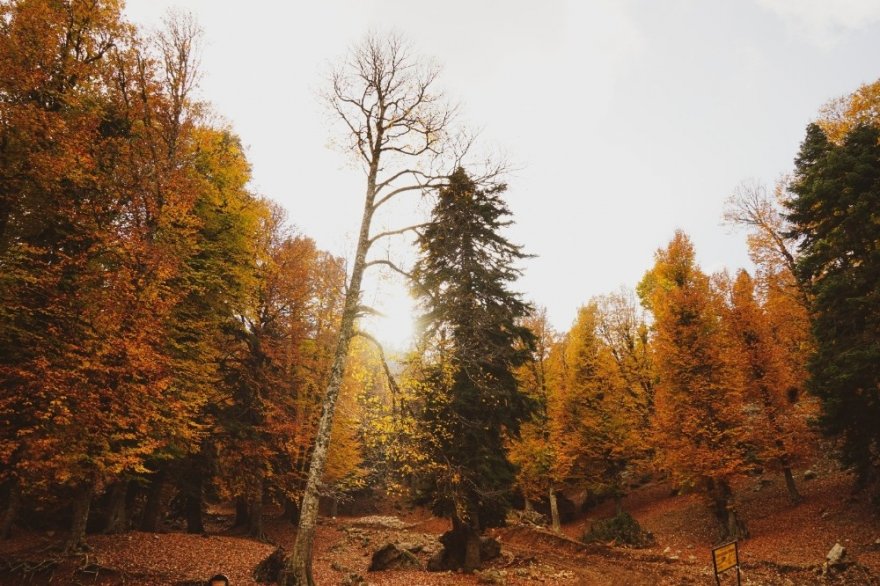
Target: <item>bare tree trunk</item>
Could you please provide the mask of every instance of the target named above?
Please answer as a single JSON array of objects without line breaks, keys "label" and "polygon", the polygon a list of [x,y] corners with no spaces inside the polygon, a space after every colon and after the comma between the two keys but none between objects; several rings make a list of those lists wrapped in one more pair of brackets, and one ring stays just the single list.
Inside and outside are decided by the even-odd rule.
[{"label": "bare tree trunk", "polygon": [[17,479],[13,478],[10,483],[7,504],[0,528],[0,539],[8,539],[11,533],[12,527],[17,518],[21,503],[21,490]]},{"label": "bare tree trunk", "polygon": [[338,504],[339,500],[337,497],[333,496],[330,503],[330,515],[332,518],[336,518],[338,514]]},{"label": "bare tree trunk", "polygon": [[160,468],[153,476],[151,480],[146,502],[141,523],[141,530],[147,532],[156,532],[159,528],[162,511],[166,472],[164,468]]},{"label": "bare tree trunk", "polygon": [[127,528],[127,507],[126,507],[129,482],[125,481],[120,481],[113,484],[110,492],[108,506],[108,513],[106,523],[104,529],[104,533],[109,534],[116,534],[124,532]]},{"label": "bare tree trunk", "polygon": [[201,470],[195,470],[194,475],[184,497],[185,501],[187,528],[187,533],[194,534],[205,534],[203,508],[203,475]]},{"label": "bare tree trunk", "polygon": [[527,513],[533,512],[533,506],[530,500],[527,496],[524,496],[524,511]]},{"label": "bare tree trunk", "polygon": [[[369,248],[377,239],[404,233],[416,226],[382,232],[371,237],[370,228],[373,215],[377,208],[402,193],[422,191],[431,181],[424,171],[419,170],[418,163],[422,157],[436,158],[442,149],[453,111],[441,104],[440,96],[433,94],[436,68],[421,69],[408,55],[405,44],[395,37],[384,39],[370,37],[352,51],[351,57],[332,77],[332,83],[326,97],[328,107],[344,122],[351,149],[366,168],[366,186],[363,213],[334,354],[301,505],[299,526],[292,553],[280,577],[280,586],[314,586],[311,563],[315,527],[318,511],[318,494],[327,454],[334,413],[356,319],[362,313],[360,303],[363,275],[368,265],[366,258]],[[412,167],[403,162],[399,172],[388,174],[381,182],[377,179],[385,152],[412,162]],[[396,268],[390,261],[373,260],[370,264],[383,264]],[[402,186],[395,181],[412,182]]]},{"label": "bare tree trunk", "polygon": [[78,489],[74,497],[70,533],[69,537],[64,547],[65,551],[71,552],[82,548],[85,543],[86,528],[92,499],[94,491],[94,483],[89,482]]},{"label": "bare tree trunk", "polygon": [[554,532],[561,532],[561,526],[555,489],[551,486],[549,490],[549,499],[551,514],[551,526]]},{"label": "bare tree trunk", "polygon": [[320,419],[307,482],[300,509],[300,520],[292,554],[281,577],[280,586],[315,586],[311,563],[315,524],[317,519],[319,498],[318,490],[327,455],[334,412],[344,371],[344,367],[354,330],[354,322],[357,316],[363,275],[369,243],[369,228],[372,217],[376,169],[372,169],[369,181],[357,252],[349,285],[346,295],[338,342]]}]

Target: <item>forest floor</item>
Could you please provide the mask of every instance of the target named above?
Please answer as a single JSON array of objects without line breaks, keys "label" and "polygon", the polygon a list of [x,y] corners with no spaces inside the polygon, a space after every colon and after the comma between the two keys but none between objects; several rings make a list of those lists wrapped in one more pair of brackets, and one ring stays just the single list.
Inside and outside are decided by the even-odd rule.
[{"label": "forest floor", "polygon": [[[593,521],[613,514],[610,502],[564,526],[562,535],[529,525],[513,525],[490,532],[502,545],[502,556],[488,564],[489,570],[481,574],[431,573],[416,570],[368,572],[372,553],[389,542],[414,549],[423,563],[438,546],[437,537],[448,529],[448,523],[419,510],[363,517],[322,518],[317,530],[314,570],[318,585],[354,584],[424,586],[452,584],[653,585],[714,584],[711,553],[716,527],[702,499],[696,495],[673,496],[669,483],[657,482],[635,489],[624,502],[625,508],[655,537],[657,545],[639,550],[607,544],[584,545],[576,540]],[[880,585],[880,517],[866,495],[852,492],[852,479],[829,463],[812,468],[818,477],[810,481],[797,476],[804,501],[796,506],[789,503],[781,475],[742,479],[736,486],[740,511],[748,523],[752,535],[739,546],[742,584],[759,585],[843,584]],[[228,574],[234,586],[260,584],[253,576],[254,569],[275,550],[275,544],[290,547],[295,536],[294,526],[280,520],[266,519],[267,543],[235,536],[226,531],[229,511],[215,511],[207,536],[167,533],[155,534],[136,532],[110,536],[90,535],[90,552],[70,558],[52,558],[49,553],[60,537],[54,534],[20,533],[0,545],[0,584],[134,584],[194,586],[218,571]],[[825,555],[836,542],[846,547],[850,567],[840,572],[821,573]],[[48,565],[25,580],[21,572],[28,565],[42,562]],[[735,571],[722,575],[722,584],[736,584]],[[17,573],[9,573],[9,567],[18,565]]]}]

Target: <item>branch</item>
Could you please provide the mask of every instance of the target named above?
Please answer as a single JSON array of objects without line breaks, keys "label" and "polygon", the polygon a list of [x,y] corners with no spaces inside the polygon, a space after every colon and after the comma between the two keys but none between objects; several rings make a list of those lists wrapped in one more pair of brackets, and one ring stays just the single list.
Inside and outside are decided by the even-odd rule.
[{"label": "branch", "polygon": [[[374,344],[378,351],[381,362],[392,393],[392,406],[394,414],[398,412],[398,407],[397,403],[400,396],[400,388],[389,368],[382,344],[376,338],[370,334],[359,330],[355,330],[354,335],[366,339]],[[407,410],[412,417],[413,414],[407,406]]]},{"label": "branch", "polygon": [[368,248],[381,238],[403,234],[410,231],[416,231],[419,229],[430,225],[430,222],[426,222],[394,230],[384,231],[377,234],[368,240]]}]

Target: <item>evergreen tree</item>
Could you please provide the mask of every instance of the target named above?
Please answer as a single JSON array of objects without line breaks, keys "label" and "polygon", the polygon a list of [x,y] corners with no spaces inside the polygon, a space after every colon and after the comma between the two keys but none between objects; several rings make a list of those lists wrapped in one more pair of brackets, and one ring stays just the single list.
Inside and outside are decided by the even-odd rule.
[{"label": "evergreen tree", "polygon": [[513,264],[527,256],[500,233],[509,223],[509,210],[502,198],[505,186],[480,189],[460,167],[450,176],[448,185],[440,189],[430,223],[418,239],[421,255],[414,272],[425,313],[423,319],[425,340],[431,342],[434,350],[422,374],[425,393],[422,417],[431,445],[426,446],[432,465],[424,480],[425,494],[432,502],[435,513],[452,518],[453,530],[445,538],[449,564],[471,570],[479,565],[479,534],[484,528],[502,524],[508,505],[507,496],[516,472],[504,452],[505,435],[517,435],[520,423],[530,415],[530,401],[518,387],[514,372],[528,357],[533,341],[532,333],[517,320],[529,314],[532,308],[508,287],[521,273]]},{"label": "evergreen tree", "polygon": [[816,351],[810,362],[811,379],[808,386],[820,399],[823,411],[821,421],[826,432],[842,435],[844,442],[843,459],[855,468],[863,482],[876,479],[880,465],[880,128],[859,125],[847,134],[840,145],[832,143],[817,125],[810,125],[796,162],[796,176],[790,187],[793,197],[786,203],[792,228],[789,236],[799,239],[798,277],[810,294]]}]

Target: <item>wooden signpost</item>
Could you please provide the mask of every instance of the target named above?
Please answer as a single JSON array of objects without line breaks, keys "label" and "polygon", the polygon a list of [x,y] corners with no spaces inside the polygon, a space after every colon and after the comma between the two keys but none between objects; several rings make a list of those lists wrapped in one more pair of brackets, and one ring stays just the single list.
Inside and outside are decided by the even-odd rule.
[{"label": "wooden signpost", "polygon": [[721,585],[719,574],[736,567],[737,584],[740,585],[740,574],[738,556],[737,542],[734,541],[712,549],[716,581],[719,586]]}]

